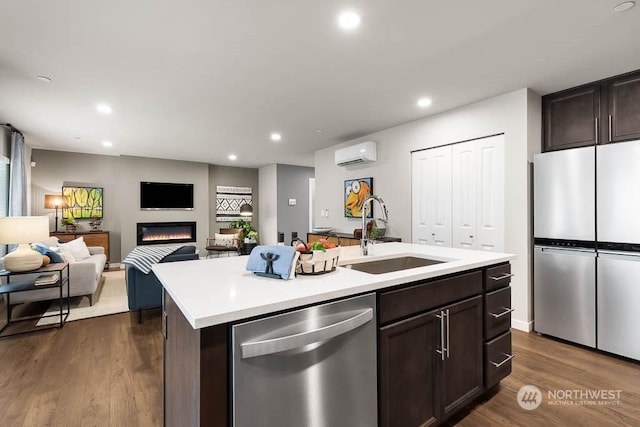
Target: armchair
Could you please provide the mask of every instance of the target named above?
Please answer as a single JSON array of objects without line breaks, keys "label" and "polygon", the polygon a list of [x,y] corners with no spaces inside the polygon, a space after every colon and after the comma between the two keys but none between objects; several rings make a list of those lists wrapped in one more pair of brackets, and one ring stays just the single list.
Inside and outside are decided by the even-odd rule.
[{"label": "armchair", "polygon": [[[126,264],[125,276],[129,309],[133,311],[137,310],[139,324],[142,320],[142,309],[152,308],[161,306],[163,289],[161,284],[153,272],[145,274],[134,266]],[[187,260],[195,260],[199,258],[195,246],[184,246],[164,258],[159,262],[175,262]]]}]

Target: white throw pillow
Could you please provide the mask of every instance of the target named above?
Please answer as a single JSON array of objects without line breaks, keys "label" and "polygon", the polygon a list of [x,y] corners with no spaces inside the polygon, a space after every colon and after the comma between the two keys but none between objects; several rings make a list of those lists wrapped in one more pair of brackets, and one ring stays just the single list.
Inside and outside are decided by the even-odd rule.
[{"label": "white throw pillow", "polygon": [[238,234],[225,234],[215,233],[214,236],[214,245],[223,246],[236,246],[237,242],[239,238]]},{"label": "white throw pillow", "polygon": [[65,262],[69,263],[71,262],[75,262],[76,260],[71,251],[68,247],[60,247],[58,253],[64,258]]},{"label": "white throw pillow", "polygon": [[59,244],[60,248],[68,249],[73,257],[74,257],[76,261],[85,259],[90,257],[91,255],[85,243],[82,236],[81,236],[67,243],[63,243]]}]

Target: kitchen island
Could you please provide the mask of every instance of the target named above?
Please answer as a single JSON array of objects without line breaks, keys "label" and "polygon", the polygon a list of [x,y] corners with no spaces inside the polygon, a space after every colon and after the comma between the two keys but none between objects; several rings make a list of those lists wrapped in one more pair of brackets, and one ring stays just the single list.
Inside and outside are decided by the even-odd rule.
[{"label": "kitchen island", "polygon": [[[361,257],[359,247],[344,247],[341,252],[340,265],[355,265],[361,262],[409,255],[443,261],[433,265],[379,274],[370,274],[350,268],[340,268],[327,275],[303,276],[287,281],[258,277],[244,270],[247,258],[239,257],[157,264],[152,268],[164,287],[163,330],[165,334],[165,425],[230,425],[231,327],[238,322],[373,292],[377,300],[379,403],[378,425],[406,425],[442,421],[487,390],[510,372],[510,314],[509,261],[513,255],[399,243],[371,245],[368,257]],[[422,364],[407,372],[406,365],[417,361]],[[402,388],[407,395],[397,395]]]}]

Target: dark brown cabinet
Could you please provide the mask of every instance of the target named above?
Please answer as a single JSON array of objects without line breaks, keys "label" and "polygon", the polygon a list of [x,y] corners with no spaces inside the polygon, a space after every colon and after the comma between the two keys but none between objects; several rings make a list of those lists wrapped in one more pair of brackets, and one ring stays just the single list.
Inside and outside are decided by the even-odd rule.
[{"label": "dark brown cabinet", "polygon": [[609,100],[608,109],[608,142],[619,142],[637,139],[640,139],[640,72],[631,75],[614,79],[608,85],[608,96]]},{"label": "dark brown cabinet", "polygon": [[640,139],[640,70],[545,96],[542,99],[543,121],[543,151],[549,151]]},{"label": "dark brown cabinet", "polygon": [[543,137],[543,151],[549,151],[594,145],[598,142],[598,133],[600,122],[600,106],[601,92],[599,84],[570,90],[543,97],[543,118],[544,122]]},{"label": "dark brown cabinet", "polygon": [[483,356],[482,295],[474,297],[411,317],[380,328],[379,339],[380,374],[380,426],[412,426],[438,424],[479,396],[483,389]]}]

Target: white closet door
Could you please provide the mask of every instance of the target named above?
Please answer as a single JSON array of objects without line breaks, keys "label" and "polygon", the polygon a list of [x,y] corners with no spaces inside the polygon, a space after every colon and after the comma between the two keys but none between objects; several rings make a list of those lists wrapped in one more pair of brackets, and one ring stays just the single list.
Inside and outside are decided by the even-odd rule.
[{"label": "white closet door", "polygon": [[478,161],[478,150],[474,141],[465,143],[455,144],[452,148],[452,224],[453,229],[452,238],[452,246],[460,248],[473,249],[477,248],[476,223],[477,197],[478,190],[477,185],[476,170]]},{"label": "white closet door", "polygon": [[504,159],[504,134],[473,141],[478,150],[477,165],[477,225],[477,250],[504,251],[504,194],[505,190],[504,173],[505,166]]},{"label": "white closet door", "polygon": [[452,189],[451,172],[451,146],[445,146],[413,153],[412,158],[412,242],[417,243],[442,246],[451,246],[451,193]]}]

